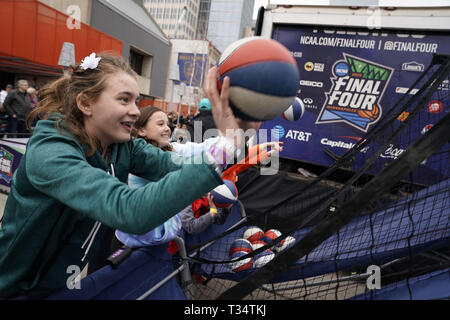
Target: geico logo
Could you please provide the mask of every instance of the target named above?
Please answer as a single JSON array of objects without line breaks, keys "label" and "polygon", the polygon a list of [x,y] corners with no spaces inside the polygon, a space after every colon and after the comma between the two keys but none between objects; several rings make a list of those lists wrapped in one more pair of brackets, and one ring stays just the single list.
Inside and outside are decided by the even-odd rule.
[{"label": "geico logo", "polygon": [[312,133],[300,131],[294,130],[289,130],[287,134],[286,133],[286,138],[307,142],[308,142],[310,137],[312,134]]},{"label": "geico logo", "polygon": [[326,138],[322,138],[320,142],[321,142],[322,145],[326,145],[331,147],[334,148],[340,148],[351,149],[356,144],[351,143],[347,143],[342,141],[336,141],[330,140]]},{"label": "geico logo", "polygon": [[300,83],[300,85],[304,86],[317,87],[323,87],[323,83],[322,82],[310,81],[305,80],[301,80]]}]

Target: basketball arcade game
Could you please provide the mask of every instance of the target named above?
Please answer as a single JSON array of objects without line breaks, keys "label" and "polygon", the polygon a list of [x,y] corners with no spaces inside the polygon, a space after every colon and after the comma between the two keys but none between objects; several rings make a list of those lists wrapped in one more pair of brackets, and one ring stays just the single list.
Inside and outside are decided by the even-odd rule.
[{"label": "basketball arcade game", "polygon": [[[210,282],[207,289],[221,299],[346,299],[350,298],[375,299],[427,299],[448,297],[448,288],[440,287],[442,279],[448,278],[449,204],[449,151],[448,138],[449,72],[448,21],[449,9],[420,9],[421,20],[403,17],[411,8],[400,9],[387,18],[385,28],[374,32],[366,27],[368,15],[355,16],[349,8],[283,7],[270,6],[266,11],[260,11],[259,27],[263,36],[271,37],[285,44],[297,61],[300,73],[300,90],[298,95],[305,105],[305,113],[299,121],[291,122],[281,117],[265,122],[261,128],[275,131],[286,146],[280,157],[321,165],[327,168],[319,177],[306,179],[281,172],[273,177],[261,177],[255,170],[239,177],[239,196],[247,212],[246,226],[281,229],[282,236],[277,241],[293,235],[297,242],[260,269],[253,266],[234,272],[227,267],[228,251],[235,237],[242,237],[246,227],[235,229],[234,238],[227,232],[204,253],[205,261],[201,261],[201,270],[210,278],[226,279],[232,282]],[[373,263],[383,270],[382,291],[368,291],[364,282],[370,275],[365,268]],[[237,259],[243,262],[272,246],[267,245]],[[299,48],[299,35],[306,35],[303,46]],[[348,28],[336,27],[330,30],[333,21]],[[351,170],[344,177],[340,171],[343,167]],[[311,37],[320,35],[323,42],[315,42]],[[406,34],[393,28],[411,29]],[[377,52],[378,48],[384,48],[384,58]],[[432,286],[430,290],[420,289],[423,284]],[[326,48],[330,41],[337,41],[332,48]],[[343,183],[329,183],[337,177]],[[431,30],[438,23],[440,32]],[[341,52],[340,45],[350,49]],[[401,41],[408,37],[418,40]],[[314,43],[315,49],[306,49]]]},{"label": "basketball arcade game", "polygon": [[[418,90],[413,84],[431,63],[434,54],[450,54],[450,26],[448,22],[449,8],[368,8],[288,6],[270,6],[266,11],[260,11],[257,34],[275,39],[286,46],[296,60],[300,75],[300,89],[297,95],[303,102],[306,111],[302,118],[294,122],[278,117],[262,124],[261,129],[272,130],[285,145],[281,158],[299,161],[298,166],[304,164],[314,164],[326,168],[362,140],[364,135],[382,120],[392,106],[406,93],[413,96]],[[406,150],[409,143],[434,124],[423,121],[420,130],[407,141],[397,141],[387,148],[382,156],[393,160]],[[442,101],[432,100],[427,102],[430,114],[437,115],[445,110]],[[362,161],[356,161],[350,169],[354,171],[362,167]],[[448,88],[448,82],[443,82],[442,87]],[[425,165],[424,170],[436,170]]]}]

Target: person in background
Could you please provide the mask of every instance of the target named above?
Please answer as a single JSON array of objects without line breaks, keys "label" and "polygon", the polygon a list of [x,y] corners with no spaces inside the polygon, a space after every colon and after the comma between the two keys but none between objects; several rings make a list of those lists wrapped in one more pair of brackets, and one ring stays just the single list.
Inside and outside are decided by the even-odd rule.
[{"label": "person in background", "polygon": [[[34,110],[34,108],[39,107],[39,102],[37,96],[37,92],[35,88],[31,87],[30,86],[27,90],[27,93],[29,96],[31,104],[31,106]],[[37,118],[33,120],[30,125],[31,128],[34,128],[38,120]]]},{"label": "person in background", "polygon": [[214,202],[213,196],[209,192],[207,195],[198,199],[181,211],[179,215],[183,229],[189,234],[198,234],[207,229],[211,224],[215,223],[220,225],[224,223],[229,214],[230,207],[226,208],[217,208]]},{"label": "person in background", "polygon": [[9,85],[6,85],[5,89],[0,91],[0,108],[4,109],[3,108],[3,104],[6,98],[9,93],[9,92],[13,90],[13,86],[11,84],[7,84]]},{"label": "person in background", "polygon": [[30,87],[27,89],[27,93],[30,99],[30,104],[32,108],[39,107],[39,103],[37,98],[36,89],[32,87]]},{"label": "person in background", "polygon": [[187,119],[186,125],[192,122],[194,118],[194,116],[192,112],[193,111],[189,111],[188,116],[187,114],[186,121]]},{"label": "person in background", "polygon": [[32,109],[30,99],[27,93],[28,85],[28,81],[24,80],[18,80],[18,89],[13,90],[9,93],[4,102],[3,105],[8,115],[8,128],[7,126],[8,137],[13,138],[27,137],[29,132],[26,123],[26,119]]},{"label": "person in background", "polygon": [[7,84],[9,85],[6,85],[5,89],[0,91],[0,138],[2,138],[6,137],[7,130],[8,124],[8,115],[3,105],[3,103],[9,93],[9,92],[13,90],[13,86],[11,84]]},{"label": "person in background", "polygon": [[197,142],[197,143],[201,142],[205,140],[205,132],[210,129],[216,129],[216,127],[211,110],[211,106],[210,102],[208,98],[205,98],[200,101],[199,106],[199,112],[193,119],[193,121],[187,124],[187,128],[189,132],[190,136],[192,142]]},{"label": "person in background", "polygon": [[171,140],[175,142],[185,143],[189,141],[190,141],[189,134],[189,133],[187,130],[187,125],[183,123],[181,126],[179,125],[174,129],[172,134],[172,138]]},{"label": "person in background", "polygon": [[172,134],[173,130],[174,132],[175,127],[176,127],[174,123],[174,119],[175,117],[173,112],[171,111],[167,113],[168,118],[169,124],[168,124]]}]

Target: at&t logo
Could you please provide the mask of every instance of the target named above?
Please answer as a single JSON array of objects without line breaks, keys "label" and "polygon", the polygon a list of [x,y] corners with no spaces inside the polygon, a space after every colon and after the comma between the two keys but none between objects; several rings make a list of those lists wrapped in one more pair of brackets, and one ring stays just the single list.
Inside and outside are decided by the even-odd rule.
[{"label": "at&t logo", "polygon": [[271,133],[272,137],[275,138],[280,139],[284,137],[285,133],[285,129],[280,125],[277,125],[272,128]]}]

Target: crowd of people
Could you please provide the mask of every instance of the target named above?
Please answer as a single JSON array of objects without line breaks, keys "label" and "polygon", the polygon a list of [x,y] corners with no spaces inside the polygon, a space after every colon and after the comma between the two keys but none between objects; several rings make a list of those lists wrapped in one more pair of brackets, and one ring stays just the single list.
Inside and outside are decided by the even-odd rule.
[{"label": "crowd of people", "polygon": [[[24,138],[29,137],[30,132],[26,124],[26,119],[33,109],[39,107],[36,88],[30,87],[27,80],[19,80],[17,83],[17,88],[10,84],[6,85],[5,89],[0,92],[0,118],[2,122],[0,130],[1,137],[10,138]],[[34,127],[35,123],[34,121],[31,126]]]},{"label": "crowd of people", "polygon": [[[169,126],[172,132],[173,139],[180,142],[184,142],[188,141],[195,142],[193,141],[200,142],[204,140],[204,134],[206,130],[212,129],[216,129],[211,109],[211,105],[208,98],[204,98],[200,101],[198,109],[195,115],[189,112],[187,115],[182,115],[178,116],[176,112],[168,112],[167,114],[169,121]],[[200,124],[197,129],[195,128],[195,123]],[[195,134],[197,130],[198,138]]]},{"label": "crowd of people", "polygon": [[[207,74],[204,90],[207,98],[200,103],[199,114],[188,119],[171,114],[153,107],[138,109],[139,91],[135,73],[122,58],[104,54],[97,57],[88,56],[60,78],[40,89],[38,106],[31,108],[31,99],[26,92],[28,83],[20,82],[17,89],[9,92],[3,104],[9,118],[17,119],[17,126],[26,124],[33,132],[11,184],[11,189],[5,207],[0,233],[0,299],[40,299],[65,287],[67,279],[67,267],[76,265],[82,270],[89,261],[89,268],[99,254],[109,231],[119,230],[123,236],[118,241],[134,238],[139,240],[177,216],[188,232],[197,232],[205,226],[193,225],[192,217],[199,205],[205,207],[200,216],[206,215],[202,220],[206,225],[225,218],[214,206],[209,192],[223,183],[222,174],[228,165],[227,160],[241,153],[243,136],[227,136],[227,132],[259,128],[260,123],[248,122],[235,118],[228,103],[229,78],[225,78],[220,93],[216,87],[217,68],[213,67]],[[211,124],[217,129],[217,136],[198,144],[180,140],[175,129],[188,130],[196,120],[203,122],[202,130],[207,130]],[[133,177],[139,180],[137,186],[132,187]],[[187,155],[193,161],[183,162]]]},{"label": "crowd of people", "polygon": [[[4,89],[0,91],[0,138],[14,138],[29,137],[31,132],[27,127],[25,121],[27,117],[34,108],[39,107],[39,102],[36,88],[29,86],[28,80],[18,80],[16,89],[10,84],[6,85]],[[201,121],[204,131],[211,128],[216,128],[213,119],[209,99],[205,98],[199,102],[199,107],[194,113],[190,111],[186,114],[179,114],[175,111],[166,111],[173,140],[178,142],[194,141],[194,121]],[[31,125],[31,129],[35,127],[36,120]]]}]

